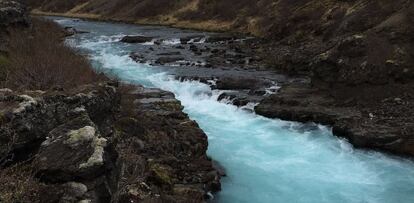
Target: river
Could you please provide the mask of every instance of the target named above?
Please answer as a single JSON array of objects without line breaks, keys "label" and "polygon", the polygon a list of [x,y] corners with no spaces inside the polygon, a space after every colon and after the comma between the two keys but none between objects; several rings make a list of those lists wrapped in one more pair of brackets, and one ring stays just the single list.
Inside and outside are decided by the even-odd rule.
[{"label": "river", "polygon": [[151,87],[156,87],[173,92],[185,108],[184,111],[189,114],[190,118],[196,120],[208,136],[209,142],[208,154],[226,169],[227,176],[222,179],[222,191],[214,196],[214,201],[221,202],[271,203],[278,202],[354,202],[359,203],[372,202],[385,203],[401,202],[414,203],[414,165],[412,161],[372,151],[356,150],[345,140],[333,136],[330,127],[297,123],[265,118],[245,110],[226,103],[216,101],[220,91],[210,89],[208,85],[195,81],[180,81],[173,79],[174,69],[133,62],[128,56],[131,51],[144,51],[154,44],[127,44],[119,42],[120,37],[129,34],[138,34],[161,37],[167,40],[165,46],[178,43],[179,37],[199,33],[194,31],[154,26],[142,26],[101,22],[95,22],[64,18],[51,18],[63,26],[71,26],[79,30],[85,30],[91,33],[76,35],[67,39],[67,43],[88,55],[96,69],[124,81]]}]

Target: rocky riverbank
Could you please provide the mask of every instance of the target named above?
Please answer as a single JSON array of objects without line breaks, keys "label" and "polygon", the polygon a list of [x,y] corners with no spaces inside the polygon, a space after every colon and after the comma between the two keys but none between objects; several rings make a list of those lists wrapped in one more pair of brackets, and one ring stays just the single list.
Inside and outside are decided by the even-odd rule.
[{"label": "rocky riverbank", "polygon": [[[287,77],[263,69],[267,63],[255,54],[256,46],[261,46],[261,40],[253,38],[246,40],[241,36],[230,37],[226,34],[183,37],[178,45],[168,45],[160,43],[155,43],[145,50],[138,53],[132,53],[130,57],[139,63],[147,63],[159,66],[165,66],[172,70],[176,78],[183,80],[198,80],[211,86],[211,88],[225,91],[217,98],[244,108],[246,105],[254,103],[258,104],[255,109],[256,113],[267,117],[304,122],[314,122],[332,126],[335,135],[346,138],[357,148],[375,149],[401,155],[413,156],[411,139],[413,128],[413,114],[412,110],[413,98],[412,82],[377,85],[363,83],[359,85],[340,84],[339,82],[332,87],[326,86],[326,83],[318,83],[311,77]],[[249,63],[250,58],[260,59]],[[200,38],[205,39],[202,43],[198,42]],[[163,39],[151,39],[157,42]]]},{"label": "rocky riverbank", "polygon": [[[411,140],[413,125],[413,114],[411,106],[413,102],[413,84],[409,82],[396,82],[384,84],[374,84],[362,82],[356,86],[357,80],[347,80],[345,84],[340,81],[331,84],[315,79],[314,75],[281,75],[264,67],[268,65],[260,50],[267,44],[261,39],[242,35],[210,33],[182,33],[182,37],[170,36],[159,36],[149,33],[145,36],[124,36],[118,43],[131,43],[131,46],[135,46],[137,51],[131,53],[130,57],[137,62],[164,67],[179,80],[197,80],[223,92],[218,99],[238,106],[250,111],[254,105],[258,104],[255,109],[256,113],[267,117],[304,122],[314,122],[332,126],[335,135],[347,138],[356,148],[375,149],[401,155],[413,156]],[[326,74],[330,74],[329,70],[324,70]]]},{"label": "rocky riverbank", "polygon": [[[145,50],[131,54],[131,58],[140,63],[147,63],[158,66],[166,66],[179,80],[198,80],[211,86],[211,88],[223,91],[217,100],[223,100],[244,108],[249,104],[258,104],[255,109],[256,113],[268,117],[303,122],[314,122],[332,126],[335,135],[346,138],[357,148],[375,149],[389,152],[395,154],[413,156],[411,139],[413,128],[413,114],[412,110],[413,98],[413,86],[412,82],[377,85],[362,83],[358,85],[341,84],[340,80],[330,88],[326,83],[317,83],[313,77],[283,76],[262,68],[267,64],[255,51],[257,46],[262,45],[260,39],[252,38],[247,39],[242,36],[223,34],[206,35],[183,37],[179,40],[179,45],[171,45],[159,43],[142,46],[149,50]],[[151,39],[155,42],[164,40],[156,38]],[[252,58],[258,59],[249,63]],[[201,44],[200,39],[205,39]]]},{"label": "rocky riverbank", "polygon": [[220,191],[220,175],[213,167],[210,159],[206,155],[207,145],[207,137],[194,121],[190,120],[182,111],[182,107],[173,94],[157,89],[150,89],[134,86],[126,86],[118,87],[115,82],[83,86],[69,91],[33,91],[17,92],[7,89],[1,89],[2,122],[1,129],[1,179],[3,187],[0,191],[2,201],[14,201],[15,193],[28,193],[12,186],[23,181],[5,177],[10,167],[29,168],[33,173],[28,177],[35,182],[32,189],[36,192],[34,201],[53,202],[63,201],[122,202],[157,201],[185,202],[196,201],[201,202],[212,197],[212,193]]},{"label": "rocky riverbank", "polygon": [[[0,54],[7,63],[1,63],[0,68],[6,72],[16,74],[12,81],[6,77],[0,90],[0,202],[204,202],[212,198],[215,192],[221,190],[220,177],[225,174],[214,169],[212,160],[205,154],[208,145],[206,136],[195,121],[190,120],[182,110],[182,106],[172,93],[156,89],[150,89],[139,86],[125,85],[110,81],[102,76],[96,77],[93,72],[71,67],[72,65],[89,66],[80,55],[68,54],[68,48],[51,43],[63,43],[61,38],[73,33],[56,30],[54,26],[48,31],[55,31],[44,45],[52,48],[38,51],[48,55],[44,59],[53,64],[55,55],[63,54],[71,61],[48,70],[47,76],[33,74],[31,83],[19,83],[14,81],[31,74],[24,69],[15,70],[17,62],[24,65],[26,59],[14,60],[14,41],[10,35],[21,34],[28,35],[39,41],[45,37],[37,37],[37,31],[45,24],[31,24],[31,19],[27,17],[24,6],[14,1],[0,1],[0,20],[2,45],[6,48]],[[83,77],[89,77],[80,84],[74,84],[82,78],[79,74],[75,79],[68,77],[54,81],[57,67],[61,75],[68,66],[71,72],[83,71]],[[42,90],[30,90],[38,76],[50,79],[41,81],[50,86],[41,86]],[[38,67],[48,67],[44,62],[36,61],[30,64]],[[89,79],[103,81],[84,84]],[[14,90],[8,88],[10,84],[18,84]],[[49,33],[41,32],[47,37]],[[21,56],[25,53],[19,50]]]},{"label": "rocky riverbank", "polygon": [[[294,83],[282,87],[277,94],[265,98],[255,109],[256,113],[271,118],[278,118],[303,122],[314,122],[332,126],[334,135],[347,138],[356,148],[375,149],[401,155],[413,156],[414,145],[412,141],[413,137],[414,127],[413,107],[414,101],[413,97],[414,93],[411,85],[380,86],[375,89],[371,87],[364,88],[360,87],[349,91],[353,91],[358,92],[359,98],[344,98],[343,95],[335,95],[330,92],[311,87],[309,84]],[[369,100],[377,93],[374,91],[389,92],[387,96],[376,98],[379,99],[375,101]],[[351,92],[349,94],[355,95],[357,93]]]}]

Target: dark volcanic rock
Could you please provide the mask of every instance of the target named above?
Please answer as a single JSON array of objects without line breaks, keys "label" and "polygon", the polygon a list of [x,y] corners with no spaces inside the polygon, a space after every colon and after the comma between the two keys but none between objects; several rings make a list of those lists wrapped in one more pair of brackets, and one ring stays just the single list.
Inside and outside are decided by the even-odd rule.
[{"label": "dark volcanic rock", "polygon": [[182,57],[162,57],[158,58],[155,62],[155,63],[163,65],[162,64],[172,63],[177,61],[184,60],[184,58]]},{"label": "dark volcanic rock", "polygon": [[67,37],[77,34],[83,34],[88,33],[90,32],[78,30],[72,27],[66,27],[64,28],[65,32],[65,37]]},{"label": "dark volcanic rock", "polygon": [[236,36],[226,35],[218,35],[214,36],[209,36],[206,40],[207,43],[214,43],[230,41],[237,39],[237,37]]},{"label": "dark volcanic rock", "polygon": [[130,43],[142,43],[149,42],[153,40],[153,37],[139,36],[126,36],[121,39],[121,42]]},{"label": "dark volcanic rock", "polygon": [[22,4],[17,1],[5,0],[0,0],[0,28],[4,29],[5,28],[9,26],[13,26],[20,25],[26,26],[29,25],[29,19],[27,14],[26,9]]},{"label": "dark volcanic rock", "polygon": [[180,52],[163,52],[165,53],[160,53],[156,55],[163,56],[168,56],[175,55],[179,55],[182,53]]},{"label": "dark volcanic rock", "polygon": [[244,106],[251,102],[257,103],[261,101],[264,98],[263,95],[255,95],[245,91],[233,91],[231,92],[225,92],[220,95],[217,100],[220,101],[227,99],[228,100],[234,105],[239,107]]},{"label": "dark volcanic rock", "polygon": [[257,79],[244,77],[235,77],[233,78],[227,77],[223,78],[220,78],[217,80],[215,88],[225,90],[233,90],[250,89],[255,90],[253,89],[258,89],[261,87],[269,85],[269,83],[265,81]]},{"label": "dark volcanic rock", "polygon": [[9,157],[3,161],[8,159],[13,162],[29,158],[34,151],[39,147],[40,143],[45,140],[48,133],[57,126],[64,124],[67,120],[72,118],[76,115],[78,110],[86,109],[92,119],[98,125],[102,125],[102,131],[108,133],[104,123],[106,123],[109,115],[113,113],[116,101],[114,88],[105,85],[94,87],[88,86],[78,89],[79,93],[65,96],[58,92],[54,92],[47,95],[43,92],[30,92],[20,95],[13,92],[6,91],[0,92],[0,104],[2,108],[3,121],[0,128],[0,157]]},{"label": "dark volcanic rock", "polygon": [[52,182],[61,182],[74,181],[80,178],[85,179],[93,179],[104,173],[104,149],[107,144],[107,140],[98,135],[97,128],[84,111],[78,117],[52,130],[45,141],[43,142],[35,160],[39,175],[43,181]]},{"label": "dark volcanic rock", "polygon": [[8,167],[13,163],[22,161],[25,166],[35,168],[37,180],[46,187],[54,187],[53,194],[40,192],[40,198],[55,202],[74,202],[78,201],[105,202],[157,201],[164,202],[204,202],[208,197],[208,193],[220,190],[220,174],[214,169],[211,161],[206,154],[208,144],[207,137],[195,121],[190,120],[186,114],[182,112],[183,107],[172,93],[156,89],[147,89],[142,87],[126,86],[118,87],[115,82],[88,85],[68,91],[45,92],[39,91],[20,93],[5,89],[0,90],[1,119],[0,138],[0,167]]},{"label": "dark volcanic rock", "polygon": [[[317,7],[298,9],[292,4],[283,5],[292,12],[290,20],[275,24],[271,32],[273,41],[269,47],[262,49],[263,55],[268,57],[270,66],[277,66],[286,72],[312,75],[313,84],[319,87],[351,85],[362,85],[367,84],[376,85],[391,84],[395,82],[402,82],[413,81],[413,57],[409,50],[414,46],[412,37],[414,32],[414,25],[410,19],[414,9],[414,3],[401,0],[395,0],[383,4],[378,1],[372,1],[364,3],[360,1],[354,1],[350,4],[340,1],[332,1],[336,6]],[[362,5],[356,9],[355,5]]]},{"label": "dark volcanic rock", "polygon": [[[207,149],[207,137],[194,121],[190,120],[187,115],[182,112],[182,107],[179,101],[175,99],[172,93],[156,89],[148,89],[140,87],[136,87],[129,90],[123,97],[121,112],[115,125],[117,132],[117,150],[120,154],[120,160],[125,168],[135,168],[139,171],[129,171],[120,178],[129,190],[121,190],[120,197],[124,203],[134,200],[143,201],[147,200],[170,201],[203,201],[209,191],[216,191],[220,189],[220,177],[213,167],[211,162],[207,157],[205,153]],[[137,184],[131,176],[143,181]],[[151,190],[158,191],[159,196],[155,193],[151,193]]]},{"label": "dark volcanic rock", "polygon": [[134,52],[135,53],[132,53],[130,54],[130,58],[139,63],[144,63],[146,61],[145,56],[142,55],[142,54]]},{"label": "dark volcanic rock", "polygon": [[[314,122],[332,126],[334,135],[347,138],[354,146],[359,148],[378,149],[396,154],[414,156],[414,144],[412,141],[414,135],[413,96],[413,90],[408,86],[396,86],[394,92],[395,94],[399,95],[398,90],[407,93],[403,100],[407,101],[397,104],[402,98],[381,100],[374,102],[366,102],[363,98],[343,100],[342,102],[338,102],[337,96],[303,84],[299,85],[285,85],[278,93],[263,100],[255,109],[256,113],[267,117],[304,122]],[[371,97],[371,95],[364,95],[365,90],[369,94],[375,94],[374,89],[370,88],[366,90],[360,88],[357,90],[348,90],[349,92],[358,91],[366,97]]]}]

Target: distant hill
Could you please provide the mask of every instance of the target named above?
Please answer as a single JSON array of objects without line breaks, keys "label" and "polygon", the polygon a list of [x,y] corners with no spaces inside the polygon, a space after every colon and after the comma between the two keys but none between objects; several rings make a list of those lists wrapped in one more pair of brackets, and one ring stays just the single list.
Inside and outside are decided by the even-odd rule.
[{"label": "distant hill", "polygon": [[269,58],[269,63],[286,71],[294,73],[311,71],[315,82],[357,84],[362,83],[383,84],[392,81],[404,81],[413,79],[414,52],[411,51],[414,46],[414,25],[412,17],[414,13],[413,1],[400,0],[285,0],[174,0],[28,0],[35,13],[48,14],[58,13],[62,15],[88,17],[98,19],[118,20],[127,22],[157,24],[211,30],[244,32],[271,39],[272,45],[266,53],[274,53]]}]

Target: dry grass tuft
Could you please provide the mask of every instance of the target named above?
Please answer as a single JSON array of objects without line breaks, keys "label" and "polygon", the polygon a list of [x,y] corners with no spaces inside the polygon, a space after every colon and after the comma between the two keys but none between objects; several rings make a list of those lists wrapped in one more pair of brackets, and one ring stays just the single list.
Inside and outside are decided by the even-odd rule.
[{"label": "dry grass tuft", "polygon": [[33,171],[30,165],[21,165],[20,164],[4,169],[0,169],[0,202],[4,203],[27,202],[39,202],[40,197],[40,193],[42,185],[35,180]]},{"label": "dry grass tuft", "polygon": [[24,30],[18,29],[10,31],[9,40],[9,44],[8,67],[3,75],[2,82],[2,86],[9,87],[15,89],[27,89],[46,90],[55,87],[70,88],[79,85],[95,82],[104,79],[95,73],[87,59],[83,56],[78,55],[75,51],[68,47],[63,42],[63,31],[58,25],[51,21],[40,19],[33,19],[33,26],[28,30]]}]

